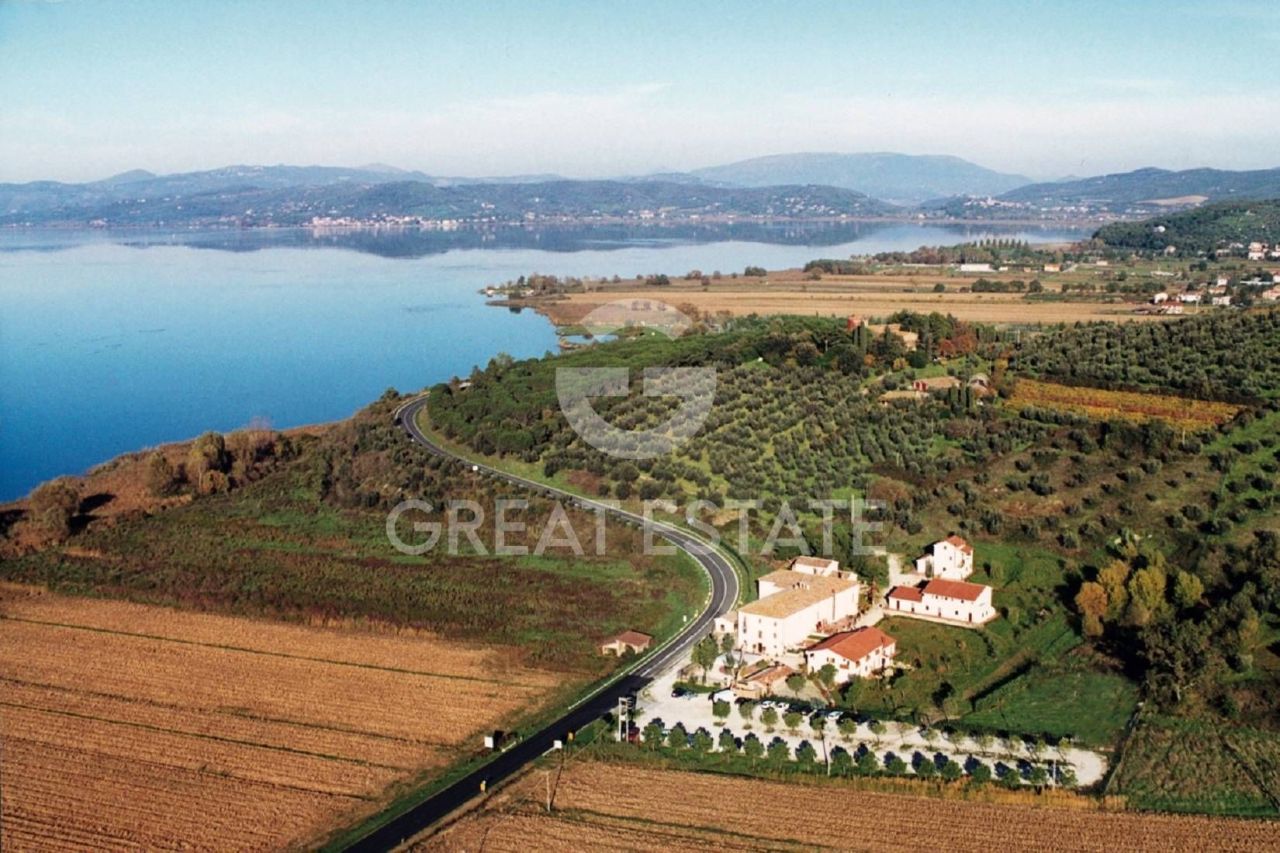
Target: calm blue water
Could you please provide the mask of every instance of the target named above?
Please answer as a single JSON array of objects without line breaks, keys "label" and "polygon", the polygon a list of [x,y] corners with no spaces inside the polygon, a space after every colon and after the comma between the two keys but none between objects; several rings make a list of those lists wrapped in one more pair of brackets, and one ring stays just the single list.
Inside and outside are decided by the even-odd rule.
[{"label": "calm blue water", "polygon": [[1072,239],[1079,234],[1061,231],[1027,232],[857,225],[814,229],[659,231],[584,230],[537,234],[314,237],[307,232],[227,234],[0,233],[0,500],[13,499],[49,477],[77,473],[121,453],[214,430],[231,430],[261,417],[282,428],[346,417],[392,386],[407,391],[468,372],[500,351],[527,358],[555,349],[556,337],[545,319],[485,306],[476,289],[532,271],[569,275],[601,275],[741,269],[749,263],[775,268],[801,264],[809,259],[947,243],[995,235],[1040,240]]}]

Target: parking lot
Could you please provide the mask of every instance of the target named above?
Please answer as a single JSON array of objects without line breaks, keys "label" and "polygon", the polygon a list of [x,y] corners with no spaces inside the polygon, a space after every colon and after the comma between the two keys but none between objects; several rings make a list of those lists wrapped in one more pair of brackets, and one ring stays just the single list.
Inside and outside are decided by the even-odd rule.
[{"label": "parking lot", "polygon": [[[1013,767],[1033,757],[1020,741],[1006,743],[998,739],[985,746],[965,735],[947,739],[939,733],[926,734],[916,725],[885,721],[883,733],[872,732],[870,719],[833,711],[821,713],[827,718],[821,735],[811,726],[811,714],[805,714],[792,735],[782,721],[784,713],[790,709],[789,702],[779,699],[766,700],[756,705],[749,720],[741,716],[739,704],[732,701],[729,717],[722,719],[714,717],[712,697],[704,693],[689,693],[683,696],[673,696],[677,674],[672,670],[656,680],[638,697],[636,724],[641,730],[652,721],[660,721],[665,730],[679,723],[691,733],[703,727],[717,740],[722,729],[728,729],[740,740],[748,734],[755,734],[766,746],[777,738],[786,743],[794,757],[796,748],[803,742],[810,742],[821,761],[837,745],[851,752],[861,745],[877,754],[882,761],[889,752],[910,764],[917,753],[938,763],[953,759],[963,766],[976,759],[994,767],[999,763]],[[1087,786],[1101,779],[1106,769],[1106,758],[1100,753],[1073,747],[1059,749],[1049,747],[1038,756],[1038,762],[1072,767],[1079,785]],[[780,719],[768,732],[762,718],[766,703],[772,703]],[[856,729],[843,735],[838,727],[841,716],[857,719]]]}]

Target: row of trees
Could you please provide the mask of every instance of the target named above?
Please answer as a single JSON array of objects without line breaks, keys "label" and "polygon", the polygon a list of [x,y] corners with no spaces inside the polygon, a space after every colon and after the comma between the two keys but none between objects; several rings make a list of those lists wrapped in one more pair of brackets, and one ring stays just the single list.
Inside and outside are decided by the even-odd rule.
[{"label": "row of trees", "polygon": [[[985,784],[997,778],[1003,786],[1017,789],[1027,783],[1040,788],[1050,783],[1050,770],[1042,763],[1020,762],[1015,767],[999,761],[994,767],[972,756],[963,763],[941,753],[932,756],[916,751],[906,758],[892,751],[880,754],[860,743],[853,751],[838,745],[829,747],[825,763],[828,775],[851,776],[901,776],[911,774],[918,778],[955,782],[967,777],[974,783]],[[686,752],[744,757],[754,766],[763,764],[777,770],[791,768],[816,769],[825,762],[812,742],[804,739],[793,749],[783,738],[775,737],[767,743],[753,732],[739,738],[725,727],[715,737],[703,727],[691,733],[679,722],[666,731],[658,720],[645,725],[640,740],[649,751]],[[1076,780],[1074,769],[1064,765],[1057,768],[1056,783],[1074,787]]]}]

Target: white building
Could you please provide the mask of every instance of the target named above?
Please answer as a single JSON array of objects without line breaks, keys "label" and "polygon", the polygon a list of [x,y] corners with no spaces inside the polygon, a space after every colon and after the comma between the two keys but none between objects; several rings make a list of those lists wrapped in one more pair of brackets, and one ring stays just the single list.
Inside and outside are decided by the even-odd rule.
[{"label": "white building", "polygon": [[942,579],[930,580],[924,587],[896,587],[889,594],[887,601],[889,612],[910,616],[924,616],[964,624],[982,624],[995,618],[996,612],[992,603],[992,589],[988,586],[961,581]]},{"label": "white building", "polygon": [[825,627],[858,615],[858,583],[842,577],[827,577],[792,571],[776,571],[761,578],[758,583],[759,599],[738,609],[736,629],[738,648],[747,652],[777,657],[790,650],[803,648],[812,634],[826,633]]},{"label": "white building", "polygon": [[928,577],[936,577],[957,580],[963,580],[972,574],[974,569],[974,554],[973,547],[961,537],[953,535],[934,543],[929,549],[929,552],[915,561],[916,571]]},{"label": "white building", "polygon": [[1159,304],[1167,302],[1169,298],[1168,293],[1163,291],[1157,293],[1152,296],[1151,301],[1152,304]]},{"label": "white building", "polygon": [[992,272],[994,271],[990,263],[962,263],[957,267],[961,273],[975,273]]},{"label": "white building", "polygon": [[1213,306],[1223,307],[1230,306],[1231,302],[1231,296],[1227,295],[1220,295],[1218,296],[1213,296],[1211,301]]},{"label": "white building", "polygon": [[879,674],[892,666],[896,650],[896,640],[876,627],[865,627],[850,631],[837,633],[805,650],[806,666],[810,672],[816,672],[830,663],[836,671],[836,683],[842,684],[854,677],[868,678]]},{"label": "white building", "polygon": [[1200,293],[1182,293],[1178,298],[1181,303],[1186,304],[1199,304],[1203,298]]}]

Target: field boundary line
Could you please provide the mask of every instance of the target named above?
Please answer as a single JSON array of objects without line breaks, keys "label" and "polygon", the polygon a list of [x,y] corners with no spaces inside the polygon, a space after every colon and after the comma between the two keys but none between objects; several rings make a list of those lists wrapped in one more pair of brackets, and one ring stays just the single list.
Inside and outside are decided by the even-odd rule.
[{"label": "field boundary line", "polygon": [[[753,849],[759,848],[763,840],[767,849],[824,850],[836,851],[843,848],[798,841],[794,839],[737,832],[733,830],[690,823],[683,824],[636,816],[615,814],[582,807],[570,807],[552,812],[551,816],[559,816],[565,821],[591,826],[598,826],[602,823],[615,822],[635,831],[656,834],[658,830],[664,830],[663,834],[677,840],[682,838],[681,831],[691,831],[713,836],[723,836],[750,842]],[[580,814],[605,819],[597,823],[579,818]]]},{"label": "field boundary line", "polygon": [[219,735],[191,732],[133,721],[111,719],[73,711],[32,706],[0,700],[0,706],[37,713],[61,716],[144,730],[156,733],[172,735],[292,754],[318,759],[399,772],[412,772],[417,768],[389,765],[353,758],[310,751],[292,747],[262,743]]},{"label": "field boundary line", "polygon": [[235,652],[311,662],[337,666],[345,666],[432,678],[467,681],[543,692],[545,687],[519,682],[484,677],[442,673],[376,664],[313,657],[293,653],[214,643],[85,625],[81,625],[0,614],[0,621],[6,620],[19,623],[39,625],[106,634],[131,638],[158,641]]},{"label": "field boundary line", "polygon": [[182,713],[196,712],[221,715],[254,721],[358,736],[410,745],[420,745],[430,747],[453,747],[457,744],[444,741],[417,740],[402,736],[362,730],[353,728],[294,720],[249,712],[243,709],[234,707],[221,707],[207,708],[188,706],[139,697],[133,697],[48,683],[33,682],[1,675],[0,681],[31,688],[48,690],[142,706],[169,710]]}]

